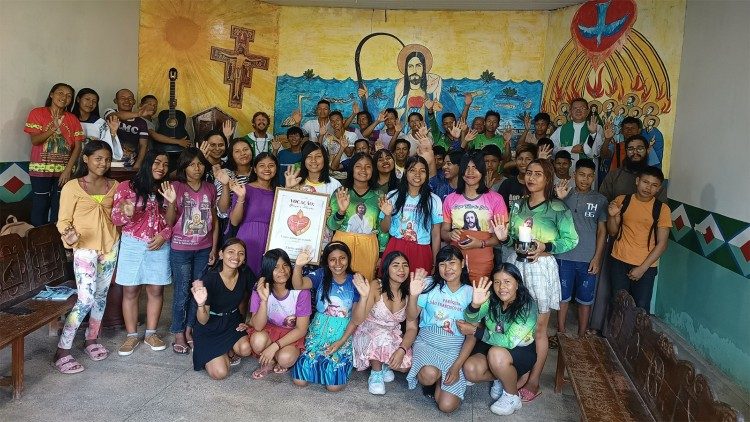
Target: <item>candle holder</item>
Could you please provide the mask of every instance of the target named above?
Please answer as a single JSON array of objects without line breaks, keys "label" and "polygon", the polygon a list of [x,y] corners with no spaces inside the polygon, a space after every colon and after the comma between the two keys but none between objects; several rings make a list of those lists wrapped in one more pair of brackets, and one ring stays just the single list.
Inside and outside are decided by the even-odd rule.
[{"label": "candle holder", "polygon": [[526,242],[517,241],[515,245],[515,250],[517,254],[516,261],[521,262],[531,262],[532,260],[527,256],[537,250],[537,245],[534,241]]}]

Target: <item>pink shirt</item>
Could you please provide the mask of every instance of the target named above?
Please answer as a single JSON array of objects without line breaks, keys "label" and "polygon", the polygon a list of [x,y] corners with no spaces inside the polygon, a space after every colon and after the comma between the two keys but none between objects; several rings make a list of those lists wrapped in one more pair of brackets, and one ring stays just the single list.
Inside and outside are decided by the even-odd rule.
[{"label": "pink shirt", "polygon": [[[165,207],[160,208],[155,194],[150,195],[144,211],[141,198],[136,199],[136,193],[130,188],[130,182],[123,182],[118,185],[115,194],[112,212],[112,220],[115,225],[119,226],[123,226],[123,234],[127,234],[145,242],[150,242],[157,234],[161,234],[166,241],[170,240],[172,233],[172,227],[168,226],[165,219],[166,211]],[[122,212],[122,205],[125,201],[129,201],[135,205],[133,215],[129,217]]]},{"label": "pink shirt", "polygon": [[216,204],[216,187],[211,183],[203,181],[198,191],[193,190],[187,183],[177,181],[172,183],[176,194],[176,199],[175,203],[178,217],[174,226],[171,246],[173,250],[192,251],[213,247],[213,211]]},{"label": "pink shirt", "polygon": [[501,195],[494,191],[490,191],[480,195],[477,199],[469,200],[463,195],[455,192],[448,195],[443,202],[443,216],[444,222],[450,223],[452,229],[457,229],[490,232],[490,221],[494,215],[508,215],[507,207]]}]

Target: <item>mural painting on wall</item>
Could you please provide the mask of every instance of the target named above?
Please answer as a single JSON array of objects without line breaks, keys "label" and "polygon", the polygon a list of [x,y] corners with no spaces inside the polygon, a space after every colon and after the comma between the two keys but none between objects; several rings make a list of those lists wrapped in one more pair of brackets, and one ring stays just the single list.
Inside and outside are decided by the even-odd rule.
[{"label": "mural painting on wall", "polygon": [[[433,57],[428,47],[418,44],[404,44],[397,36],[387,33],[372,33],[361,40],[354,54],[356,79],[349,78],[342,80],[321,78],[315,74],[314,69],[307,69],[301,76],[281,75],[277,78],[274,123],[275,128],[287,127],[293,124],[292,113],[299,108],[303,121],[316,118],[315,107],[320,98],[331,102],[331,110],[340,110],[345,117],[361,104],[363,110],[376,117],[378,113],[390,107],[396,108],[404,124],[404,131],[409,131],[405,121],[410,113],[417,112],[427,117],[427,109],[431,107],[436,111],[438,123],[443,113],[451,112],[460,117],[464,107],[466,95],[471,97],[470,115],[483,115],[488,109],[500,112],[502,122],[517,128],[523,127],[524,115],[537,113],[540,109],[542,90],[542,81],[528,82],[498,81],[492,72],[485,71],[475,79],[443,79],[440,75],[432,73]],[[361,54],[366,54],[366,41],[377,36],[391,37],[402,47],[395,61],[397,68],[403,77],[396,79],[369,78],[364,78],[359,59]]]},{"label": "mural painting on wall", "polygon": [[590,0],[580,6],[570,23],[571,38],[558,54],[547,81],[541,108],[551,114],[555,124],[559,126],[567,122],[571,99],[582,96],[588,100],[591,113],[597,116],[602,123],[614,122],[617,142],[623,142],[622,137],[619,133],[619,125],[626,116],[642,119],[645,135],[652,145],[648,164],[660,166],[668,152],[664,152],[664,136],[658,128],[660,121],[659,116],[671,112],[671,90],[669,77],[663,61],[649,40],[633,27],[637,17],[637,8],[634,0]]},{"label": "mural painting on wall", "polygon": [[211,60],[224,63],[224,75],[223,80],[225,84],[229,85],[229,93],[228,106],[232,108],[242,108],[243,93],[245,88],[250,88],[252,84],[252,77],[253,69],[259,69],[268,70],[269,58],[262,56],[249,53],[249,43],[254,42],[255,30],[232,25],[230,32],[230,38],[234,39],[235,44],[233,49],[227,49],[214,46],[211,47],[210,56]]}]

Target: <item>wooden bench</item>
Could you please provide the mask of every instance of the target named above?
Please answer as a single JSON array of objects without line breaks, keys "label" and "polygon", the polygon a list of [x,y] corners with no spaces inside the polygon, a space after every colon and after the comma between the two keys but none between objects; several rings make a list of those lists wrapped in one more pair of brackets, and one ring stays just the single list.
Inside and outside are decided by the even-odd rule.
[{"label": "wooden bench", "polygon": [[[69,311],[75,303],[75,295],[65,301],[44,301],[29,299],[48,285],[61,285],[72,278],[66,268],[66,255],[55,225],[50,224],[29,230],[25,239],[14,233],[0,237],[0,272],[2,276],[0,283],[0,349],[12,344],[11,376],[0,378],[0,386],[13,386],[13,398],[19,398],[23,389],[24,345],[25,336],[50,323],[54,322]],[[25,308],[31,311],[28,315],[20,315],[3,312],[9,308]]]},{"label": "wooden bench", "polygon": [[[740,421],[740,414],[726,403],[716,401],[706,378],[700,374],[696,374],[692,363],[677,359],[674,346],[664,333],[658,333],[653,330],[650,317],[644,310],[636,307],[633,299],[626,291],[620,291],[616,297],[612,316],[605,332],[605,338],[594,336],[574,338],[564,334],[558,334],[559,344],[555,391],[560,393],[565,382],[570,382],[577,398],[582,421],[602,421],[606,420],[627,421]],[[563,378],[567,371],[568,379]]]}]

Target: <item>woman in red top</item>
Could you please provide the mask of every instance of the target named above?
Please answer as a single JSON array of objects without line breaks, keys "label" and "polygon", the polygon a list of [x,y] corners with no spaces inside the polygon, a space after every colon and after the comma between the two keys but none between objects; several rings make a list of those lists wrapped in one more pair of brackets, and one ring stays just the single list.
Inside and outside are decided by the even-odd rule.
[{"label": "woman in red top", "polygon": [[60,189],[70,179],[74,165],[81,152],[81,142],[84,138],[83,130],[76,116],[70,113],[74,90],[69,84],[57,83],[51,89],[44,107],[35,108],[30,112],[26,122],[24,131],[30,135],[32,145],[29,170],[33,194],[32,199],[31,222],[34,227],[57,221],[59,203]]}]

